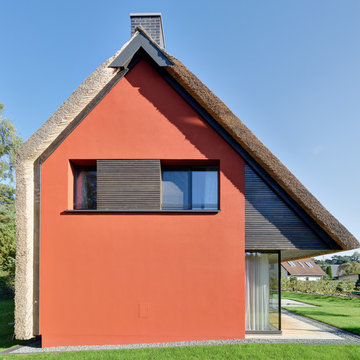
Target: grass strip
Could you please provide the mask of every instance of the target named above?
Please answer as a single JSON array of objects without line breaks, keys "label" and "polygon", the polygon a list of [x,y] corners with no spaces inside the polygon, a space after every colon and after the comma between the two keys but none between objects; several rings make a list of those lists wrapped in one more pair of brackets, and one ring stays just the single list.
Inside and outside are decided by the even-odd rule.
[{"label": "grass strip", "polygon": [[167,360],[176,359],[198,360],[225,359],[229,360],[236,359],[250,359],[257,360],[261,359],[274,360],[296,360],[313,359],[322,360],[334,358],[345,359],[359,359],[360,349],[360,345],[305,345],[283,344],[240,344],[235,345],[207,346],[144,349],[92,351],[37,354],[25,355],[6,355],[0,358],[1,359],[45,359],[85,359],[89,360],[98,359],[150,360]]},{"label": "grass strip", "polygon": [[12,339],[14,331],[14,326],[8,324],[14,322],[14,300],[10,299],[11,300],[1,300],[0,303],[0,352],[8,348],[17,344],[21,343],[21,341],[13,340]]},{"label": "grass strip", "polygon": [[360,336],[360,299],[355,298],[351,298],[321,295],[293,293],[284,292],[282,294],[282,298],[305,302],[313,305],[317,305],[317,307],[283,307],[286,309],[295,313],[309,317],[331,325],[354,333]]}]

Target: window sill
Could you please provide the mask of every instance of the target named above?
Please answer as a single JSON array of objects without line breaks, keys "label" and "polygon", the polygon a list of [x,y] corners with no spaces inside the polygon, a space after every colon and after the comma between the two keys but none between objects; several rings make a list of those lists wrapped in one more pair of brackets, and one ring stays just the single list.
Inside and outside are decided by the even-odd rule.
[{"label": "window sill", "polygon": [[271,330],[263,331],[249,330],[245,330],[245,335],[257,334],[259,335],[263,334],[264,335],[277,335],[282,334],[282,330]]},{"label": "window sill", "polygon": [[80,210],[65,210],[64,213],[69,214],[93,214],[116,213],[141,213],[150,214],[157,213],[155,214],[168,213],[173,213],[192,214],[196,213],[201,214],[215,214],[221,212],[221,210],[211,210],[207,209],[201,210],[94,210],[86,209]]}]

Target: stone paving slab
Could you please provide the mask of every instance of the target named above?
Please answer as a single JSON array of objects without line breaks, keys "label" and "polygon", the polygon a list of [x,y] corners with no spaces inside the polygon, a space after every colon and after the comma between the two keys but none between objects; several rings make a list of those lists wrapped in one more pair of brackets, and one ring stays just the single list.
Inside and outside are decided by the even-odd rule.
[{"label": "stone paving slab", "polygon": [[281,322],[282,324],[282,334],[276,334],[272,335],[264,334],[249,334],[244,337],[247,339],[265,339],[271,337],[271,339],[294,339],[323,340],[344,340],[343,338],[330,331],[321,328],[312,324],[307,323],[289,314],[282,314]]}]

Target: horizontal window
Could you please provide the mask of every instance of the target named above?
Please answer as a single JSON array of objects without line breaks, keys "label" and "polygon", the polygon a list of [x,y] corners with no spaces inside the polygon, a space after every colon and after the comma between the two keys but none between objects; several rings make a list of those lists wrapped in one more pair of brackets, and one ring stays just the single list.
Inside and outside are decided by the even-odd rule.
[{"label": "horizontal window", "polygon": [[177,166],[161,164],[160,160],[98,160],[96,165],[82,165],[72,164],[74,175],[74,210],[123,211],[139,211],[183,210],[202,211],[219,210],[219,177],[218,166],[188,165]]},{"label": "horizontal window", "polygon": [[162,166],[162,209],[203,210],[216,210],[219,208],[218,171],[217,167],[188,166]]}]

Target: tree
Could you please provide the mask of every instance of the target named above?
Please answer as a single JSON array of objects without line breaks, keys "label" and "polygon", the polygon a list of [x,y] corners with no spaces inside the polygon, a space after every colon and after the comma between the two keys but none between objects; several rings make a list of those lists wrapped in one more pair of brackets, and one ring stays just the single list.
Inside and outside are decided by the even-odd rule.
[{"label": "tree", "polygon": [[355,251],[351,256],[333,255],[331,258],[323,260],[313,259],[315,263],[319,265],[323,268],[323,265],[325,265],[325,270],[327,266],[328,265],[332,264],[339,265],[347,263],[354,262],[360,263],[360,253]]},{"label": "tree", "polygon": [[312,259],[315,263],[315,264],[319,265],[324,272],[326,272],[326,270],[328,267],[329,266],[328,263],[327,264],[324,260],[320,260],[313,258]]},{"label": "tree", "polygon": [[329,263],[331,264],[335,264],[339,265],[344,264],[350,261],[347,256],[335,255],[330,259]]},{"label": "tree", "polygon": [[358,293],[359,295],[360,293],[360,276],[359,274],[358,279],[355,284],[355,289]]},{"label": "tree", "polygon": [[333,277],[332,270],[331,266],[328,266],[326,269],[325,273],[326,271],[326,273],[329,277],[331,280]]},{"label": "tree", "polygon": [[360,252],[355,251],[350,257],[351,261],[354,261],[360,263]]},{"label": "tree", "polygon": [[15,228],[15,163],[16,153],[22,143],[22,139],[17,136],[15,127],[11,121],[2,116],[2,111],[4,107],[0,102],[0,271],[8,274],[7,281],[13,282],[15,267],[15,256],[16,248],[15,241],[16,237]]},{"label": "tree", "polygon": [[15,179],[15,164],[16,154],[23,141],[19,136],[17,136],[15,127],[11,121],[3,117],[2,113],[4,105],[0,103],[0,182],[3,183],[7,180],[10,185],[14,185]]},{"label": "tree", "polygon": [[340,265],[339,268],[338,272],[340,275],[355,274],[360,273],[360,264],[354,261],[353,262],[345,263]]}]

